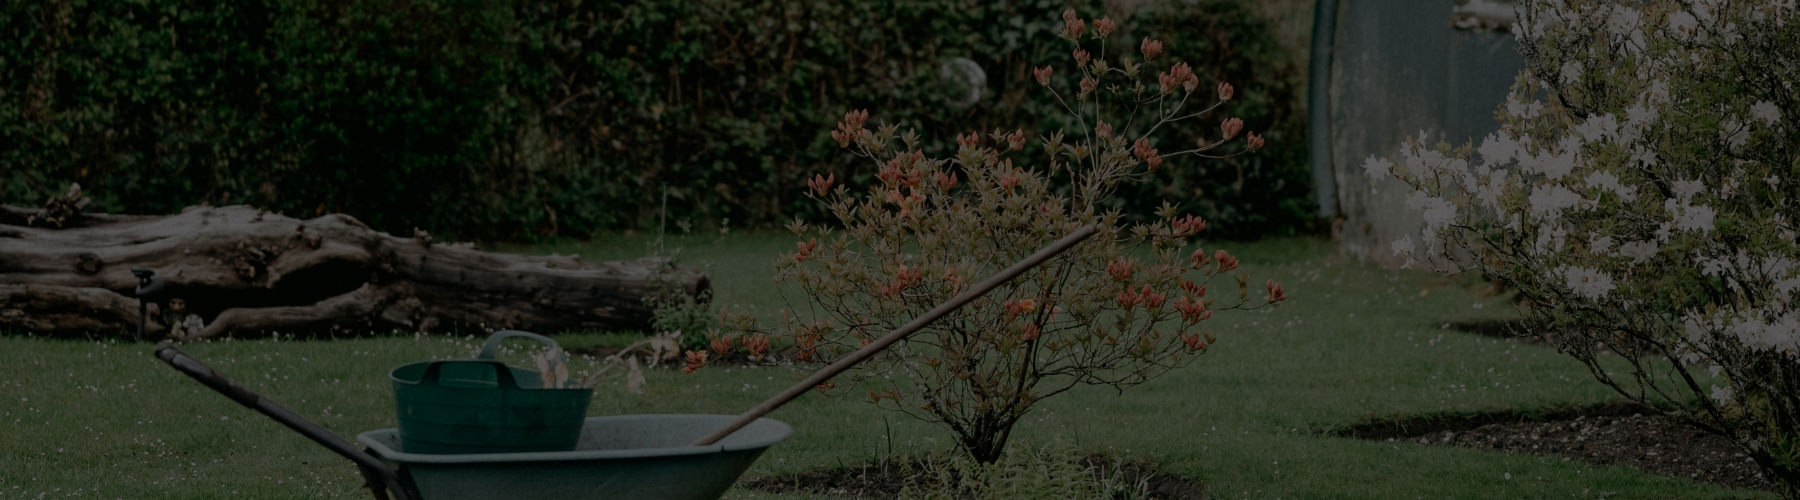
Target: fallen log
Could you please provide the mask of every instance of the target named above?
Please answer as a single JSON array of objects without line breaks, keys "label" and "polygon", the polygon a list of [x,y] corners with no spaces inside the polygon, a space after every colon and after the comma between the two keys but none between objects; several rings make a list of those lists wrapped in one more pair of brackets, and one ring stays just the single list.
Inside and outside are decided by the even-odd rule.
[{"label": "fallen log", "polygon": [[646,298],[703,297],[710,284],[706,277],[663,258],[588,263],[576,256],[538,256],[482,252],[466,244],[435,243],[422,231],[408,238],[375,231],[351,216],[336,214],[300,220],[246,206],[192,207],[172,216],[88,214],[0,205],[0,329],[53,336],[133,333],[138,327],[138,278],[131,269],[149,268],[165,283],[144,324],[146,336],[182,339],[271,332],[318,334],[367,332],[520,329],[547,332],[574,330],[647,330],[654,311]]}]

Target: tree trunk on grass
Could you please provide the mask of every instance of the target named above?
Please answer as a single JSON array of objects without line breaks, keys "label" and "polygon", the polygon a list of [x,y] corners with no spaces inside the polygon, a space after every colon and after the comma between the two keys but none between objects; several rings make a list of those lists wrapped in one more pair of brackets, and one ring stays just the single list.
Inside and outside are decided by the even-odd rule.
[{"label": "tree trunk on grass", "polygon": [[166,284],[151,306],[145,336],[192,339],[231,333],[274,332],[313,334],[461,329],[520,329],[547,332],[578,329],[647,329],[653,312],[645,298],[676,293],[698,297],[710,287],[706,277],[661,258],[591,263],[572,256],[530,256],[481,252],[465,244],[434,243],[422,231],[407,239],[378,232],[349,216],[337,214],[299,220],[245,206],[191,207],[173,216],[82,214],[53,202],[42,210],[0,205],[0,328],[58,337],[96,333],[131,335],[138,323],[137,279],[132,268],[149,268]]}]

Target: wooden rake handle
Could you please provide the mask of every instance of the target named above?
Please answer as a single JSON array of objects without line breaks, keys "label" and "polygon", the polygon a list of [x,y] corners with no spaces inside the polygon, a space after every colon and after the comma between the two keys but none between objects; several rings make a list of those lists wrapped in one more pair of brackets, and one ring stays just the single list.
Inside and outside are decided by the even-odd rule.
[{"label": "wooden rake handle", "polygon": [[800,382],[744,413],[727,425],[692,443],[691,447],[711,445],[796,398],[800,395],[852,367],[945,315],[956,310],[993,289],[1095,234],[1098,230],[1095,226],[1087,225],[981,282],[867,345],[832,363]]}]

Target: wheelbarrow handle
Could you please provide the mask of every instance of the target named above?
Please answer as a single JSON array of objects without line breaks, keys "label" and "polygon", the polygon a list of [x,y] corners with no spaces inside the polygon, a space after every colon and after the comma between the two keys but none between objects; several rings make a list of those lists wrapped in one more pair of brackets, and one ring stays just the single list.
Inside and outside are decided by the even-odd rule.
[{"label": "wheelbarrow handle", "polygon": [[880,338],[821,369],[802,381],[744,413],[732,422],[710,434],[693,442],[689,446],[707,446],[715,443],[799,396],[888,347],[943,316],[956,310],[993,289],[1057,255],[1098,232],[1094,225],[1085,225],[1068,235],[933,308]]},{"label": "wheelbarrow handle", "polygon": [[415,497],[396,474],[380,459],[359,449],[355,445],[332,432],[305,419],[299,415],[219,374],[216,370],[179,350],[170,341],[162,341],[155,349],[155,355],[176,369],[236,402],[266,415],[332,451],[354,462],[362,472],[376,499],[386,499],[385,491],[393,493],[396,499],[409,500]]}]

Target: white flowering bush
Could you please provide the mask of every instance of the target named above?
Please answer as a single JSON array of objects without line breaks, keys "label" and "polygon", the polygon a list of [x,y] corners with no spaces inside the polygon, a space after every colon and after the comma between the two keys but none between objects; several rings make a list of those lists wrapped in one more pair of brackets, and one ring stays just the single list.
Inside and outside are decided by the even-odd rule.
[{"label": "white flowering bush", "polygon": [[1364,165],[1372,174],[1392,174],[1415,188],[1408,203],[1425,216],[1421,239],[1397,242],[1394,252],[1460,270],[1477,270],[1519,290],[1527,328],[1588,365],[1598,379],[1631,399],[1667,409],[1742,445],[1791,499],[1800,483],[1800,240],[1796,236],[1796,177],[1800,175],[1800,134],[1793,122],[1800,105],[1800,31],[1794,2],[1537,0],[1522,2],[1515,32],[1528,65],[1497,115],[1502,128],[1476,145],[1432,148],[1416,141],[1402,148],[1398,162],[1372,157]]}]

